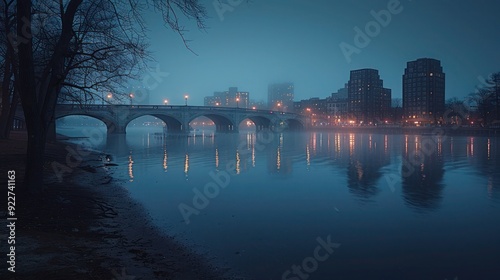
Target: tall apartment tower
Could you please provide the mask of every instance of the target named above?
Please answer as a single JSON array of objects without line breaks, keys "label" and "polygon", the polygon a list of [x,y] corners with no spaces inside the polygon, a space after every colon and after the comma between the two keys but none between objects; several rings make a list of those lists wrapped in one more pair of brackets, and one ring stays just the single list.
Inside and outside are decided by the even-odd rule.
[{"label": "tall apartment tower", "polygon": [[359,69],[350,72],[350,79],[348,83],[348,107],[349,117],[353,120],[359,123],[363,122],[367,124],[372,123],[379,123],[384,121],[390,114],[390,110],[391,90],[383,87],[383,82],[380,78],[378,70],[372,69]]},{"label": "tall apartment tower", "polygon": [[274,110],[289,111],[293,111],[294,89],[294,83],[280,83],[278,84],[270,84],[268,88],[268,105],[269,109]]},{"label": "tall apartment tower", "polygon": [[439,60],[428,58],[422,58],[407,63],[407,67],[403,76],[403,104],[404,118],[408,121],[413,121],[419,123],[436,123],[441,120],[445,110],[445,75]]}]

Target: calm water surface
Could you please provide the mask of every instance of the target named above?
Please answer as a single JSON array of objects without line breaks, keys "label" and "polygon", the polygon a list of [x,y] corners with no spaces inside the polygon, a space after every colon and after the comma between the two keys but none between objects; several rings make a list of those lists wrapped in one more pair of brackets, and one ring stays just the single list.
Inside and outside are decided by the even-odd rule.
[{"label": "calm water surface", "polygon": [[[114,176],[123,180],[132,197],[143,203],[157,224],[167,232],[201,253],[251,279],[456,279],[500,279],[500,140],[496,138],[334,133],[305,133],[261,134],[249,133],[212,135],[208,130],[203,137],[157,137],[152,129],[129,129],[127,136],[110,136],[94,147],[114,156],[114,161],[120,165],[114,169]],[[328,241],[336,244],[330,253],[319,245]]]}]

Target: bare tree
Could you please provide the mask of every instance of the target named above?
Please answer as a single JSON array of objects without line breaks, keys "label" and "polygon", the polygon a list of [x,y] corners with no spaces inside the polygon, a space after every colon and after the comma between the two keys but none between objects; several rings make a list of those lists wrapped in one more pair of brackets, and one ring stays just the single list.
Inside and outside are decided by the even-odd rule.
[{"label": "bare tree", "polygon": [[[25,186],[34,187],[42,181],[43,177],[42,171],[45,146],[50,125],[54,122],[54,114],[57,101],[60,97],[71,98],[83,102],[100,98],[99,92],[105,90],[118,92],[124,80],[137,77],[148,58],[143,15],[148,8],[152,8],[161,14],[165,23],[179,34],[186,46],[185,29],[180,23],[182,17],[195,20],[200,28],[204,28],[205,9],[195,0],[66,0],[38,1],[16,0],[16,37],[23,40],[17,46],[17,54],[18,66],[14,76],[25,116],[28,135],[27,159]],[[41,16],[46,15],[51,19],[34,30],[34,17],[31,11],[37,11]]]},{"label": "bare tree", "polygon": [[449,98],[445,103],[446,112],[447,112],[444,117],[446,121],[452,124],[462,124],[463,121],[464,123],[464,118],[466,118],[469,114],[468,106],[466,106],[465,102],[457,98],[458,97],[452,97],[454,98]]},{"label": "bare tree", "polygon": [[469,101],[470,105],[475,107],[478,115],[483,125],[487,125],[492,123],[495,121],[500,121],[500,72],[490,74],[490,78],[486,79],[485,84],[474,92],[469,95]]},{"label": "bare tree", "polygon": [[0,81],[1,85],[0,92],[1,97],[0,98],[0,139],[8,138],[18,103],[19,103],[19,96],[15,94],[13,77],[15,62],[15,55],[13,46],[9,42],[10,36],[15,26],[14,18],[13,16],[15,3],[14,0],[2,0],[0,7]]}]

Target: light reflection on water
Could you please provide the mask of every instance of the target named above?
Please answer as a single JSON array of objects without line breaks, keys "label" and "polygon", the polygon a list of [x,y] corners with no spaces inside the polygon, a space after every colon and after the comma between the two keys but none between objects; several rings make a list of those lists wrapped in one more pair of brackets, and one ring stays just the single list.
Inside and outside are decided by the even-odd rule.
[{"label": "light reflection on water", "polygon": [[[205,135],[200,137],[162,137],[146,131],[131,131],[125,136],[109,136],[103,151],[113,154],[119,165],[114,175],[127,181],[125,185],[133,197],[144,204],[158,225],[184,242],[240,271],[257,279],[281,279],[283,272],[311,255],[316,243],[316,238],[331,235],[332,241],[342,244],[327,261],[321,263],[310,279],[443,279],[447,278],[476,279],[500,275],[497,266],[500,255],[500,142],[497,138],[333,133],[319,133],[271,134],[260,137],[253,133]],[[202,209],[191,215],[187,226],[179,210],[180,203],[194,207],[196,192],[203,192],[208,183],[218,183],[211,174],[230,174],[227,187],[219,189]]]}]

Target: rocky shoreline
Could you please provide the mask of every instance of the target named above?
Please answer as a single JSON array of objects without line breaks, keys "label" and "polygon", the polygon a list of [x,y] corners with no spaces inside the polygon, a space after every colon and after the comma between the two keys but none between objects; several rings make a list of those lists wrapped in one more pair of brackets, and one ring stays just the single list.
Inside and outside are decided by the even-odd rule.
[{"label": "rocky shoreline", "polygon": [[[125,189],[109,175],[98,154],[94,153],[89,154],[60,181],[52,170],[53,162],[65,162],[68,153],[65,148],[69,144],[56,143],[48,146],[45,181],[35,193],[24,193],[18,186],[17,202],[16,273],[8,272],[5,262],[0,273],[0,279],[121,279],[236,279],[228,269],[222,269],[211,265],[208,257],[202,256],[183,246],[173,238],[165,235],[154,225],[142,205],[132,200]],[[20,179],[24,168],[23,140],[1,140],[0,172],[5,175],[8,170],[15,169]],[[1,251],[6,253],[5,230],[1,231]],[[6,207],[1,207],[0,214],[6,217]]]}]

